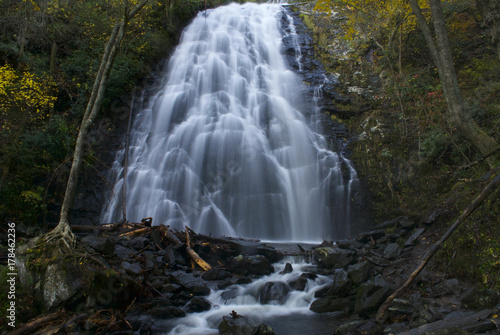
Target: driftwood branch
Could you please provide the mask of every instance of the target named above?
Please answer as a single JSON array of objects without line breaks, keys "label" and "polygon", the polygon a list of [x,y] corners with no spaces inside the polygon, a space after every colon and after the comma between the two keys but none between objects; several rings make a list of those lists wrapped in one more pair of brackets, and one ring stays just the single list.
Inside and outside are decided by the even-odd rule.
[{"label": "driftwood branch", "polygon": [[500,184],[500,175],[497,175],[486,187],[473,202],[469,205],[455,222],[441,238],[438,242],[435,243],[427,253],[418,267],[409,277],[405,284],[388,297],[380,307],[377,313],[376,319],[379,323],[386,319],[386,313],[392,301],[403,293],[407,289],[433,256],[440,248],[442,245],[461,224],[474,212],[491,193],[493,193]]},{"label": "driftwood branch", "polygon": [[207,263],[191,248],[189,234],[189,228],[186,226],[185,230],[186,234],[186,252],[194,262],[200,266],[203,270],[207,271],[211,269],[211,266]]}]

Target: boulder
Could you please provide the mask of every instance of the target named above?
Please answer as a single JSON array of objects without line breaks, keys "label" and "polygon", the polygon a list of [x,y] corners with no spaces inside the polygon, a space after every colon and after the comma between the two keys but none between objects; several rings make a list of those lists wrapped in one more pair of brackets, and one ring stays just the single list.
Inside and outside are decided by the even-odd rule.
[{"label": "boulder", "polygon": [[347,296],[352,285],[352,280],[348,277],[348,273],[342,269],[335,269],[333,276],[333,282],[329,289],[326,293],[326,295],[331,296],[335,295],[342,297]]},{"label": "boulder", "polygon": [[391,243],[389,244],[388,244],[383,253],[383,256],[388,259],[392,260],[398,257],[401,253],[401,248],[399,244],[395,243]]},{"label": "boulder", "polygon": [[90,235],[85,237],[80,241],[83,243],[91,247],[95,250],[103,254],[108,255],[112,254],[114,250],[114,244],[109,238]]},{"label": "boulder", "polygon": [[370,315],[376,312],[385,299],[389,296],[391,289],[387,284],[381,277],[377,277],[375,281],[371,281],[361,284],[358,290],[356,298],[355,308],[355,312],[361,315]]},{"label": "boulder", "polygon": [[46,310],[51,311],[68,304],[84,294],[85,286],[82,280],[83,275],[79,269],[63,261],[47,266],[45,273],[45,277],[42,283],[44,307]]},{"label": "boulder", "polygon": [[352,280],[352,284],[356,286],[360,285],[367,280],[368,277],[372,268],[371,264],[367,261],[363,261],[365,262],[355,264],[348,267],[347,269],[347,273],[348,277]]},{"label": "boulder", "polygon": [[293,272],[293,268],[291,264],[292,263],[286,263],[284,270],[281,272],[279,273],[284,274],[285,274]]},{"label": "boulder", "polygon": [[294,290],[300,291],[304,291],[307,284],[307,278],[305,278],[300,276],[287,282],[291,289]]},{"label": "boulder", "polygon": [[310,305],[310,310],[317,313],[324,313],[340,311],[348,312],[352,303],[348,298],[339,298],[332,296],[328,296],[326,297],[317,299]]},{"label": "boulder", "polygon": [[202,274],[201,278],[208,281],[219,280],[224,280],[224,279],[232,277],[231,273],[225,270],[221,269],[212,268]]},{"label": "boulder", "polygon": [[353,251],[336,247],[321,247],[314,250],[314,256],[315,258],[321,266],[332,269],[342,268],[348,265],[353,262],[355,255]]},{"label": "boulder", "polygon": [[259,296],[259,300],[262,304],[266,304],[276,302],[280,304],[284,304],[286,300],[288,294],[291,290],[290,286],[284,282],[267,282],[264,286],[260,292]]},{"label": "boulder", "polygon": [[129,246],[132,248],[136,250],[141,250],[145,248],[149,245],[150,241],[148,238],[141,236],[137,236],[139,237],[134,237],[134,238],[130,240],[130,242]]},{"label": "boulder", "polygon": [[244,316],[233,317],[229,316],[224,316],[223,321],[219,324],[218,329],[220,335],[275,335],[274,331],[268,326],[263,324],[259,325],[252,320]]},{"label": "boulder", "polygon": [[240,255],[229,259],[227,266],[230,272],[239,275],[268,275],[272,273],[274,269],[267,258],[261,255],[247,256]]},{"label": "boulder", "polygon": [[187,273],[178,269],[170,274],[170,278],[171,282],[179,285],[196,295],[207,295],[210,293],[210,289],[206,285],[204,281],[198,277],[195,276],[191,273]]},{"label": "boulder", "polygon": [[128,260],[130,256],[137,252],[136,251],[130,248],[122,246],[123,245],[115,245],[114,250],[114,254],[118,257],[122,259]]},{"label": "boulder", "polygon": [[421,234],[425,231],[425,228],[419,228],[408,238],[405,244],[405,248],[406,247],[410,246],[415,245],[416,241]]},{"label": "boulder", "polygon": [[141,266],[138,262],[130,263],[126,261],[123,261],[121,264],[122,268],[124,269],[127,274],[132,275],[138,275],[142,270]]},{"label": "boulder", "polygon": [[203,298],[199,297],[195,297],[186,305],[187,311],[187,312],[192,313],[196,313],[204,311],[210,310],[211,306],[211,303],[207,300]]},{"label": "boulder", "polygon": [[354,331],[358,326],[362,325],[365,321],[361,320],[354,320],[356,321],[351,321],[343,324],[338,327],[335,332],[335,335],[346,335],[351,334],[351,331]]}]

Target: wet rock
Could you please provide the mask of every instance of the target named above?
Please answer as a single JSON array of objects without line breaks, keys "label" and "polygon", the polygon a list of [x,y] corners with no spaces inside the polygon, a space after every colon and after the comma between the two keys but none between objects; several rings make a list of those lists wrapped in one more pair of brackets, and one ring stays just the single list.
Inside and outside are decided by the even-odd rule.
[{"label": "wet rock", "polygon": [[408,329],[407,324],[403,322],[398,322],[400,323],[394,323],[387,326],[384,330],[384,334],[398,334],[403,332],[407,330]]},{"label": "wet rock", "polygon": [[345,249],[337,248],[325,247],[321,247],[314,250],[314,254],[315,258],[321,266],[332,269],[338,268],[342,268],[348,265],[353,262],[355,255],[353,251]]},{"label": "wet rock", "polygon": [[383,256],[388,259],[392,260],[398,257],[401,253],[401,248],[399,244],[395,243],[391,243],[389,244],[388,244],[383,253]]},{"label": "wet rock", "polygon": [[320,298],[314,301],[313,302],[310,307],[310,310],[317,313],[324,313],[340,311],[348,312],[352,303],[351,303],[350,299],[346,298],[339,298],[332,296],[327,296],[329,297]]},{"label": "wet rock", "polygon": [[205,272],[201,276],[203,280],[211,281],[218,280],[224,280],[224,279],[232,277],[231,272],[230,274],[227,270],[213,268]]},{"label": "wet rock", "polygon": [[274,331],[268,326],[263,324],[259,325],[252,320],[244,316],[240,316],[236,318],[229,316],[224,316],[223,321],[219,324],[218,329],[220,335],[275,335]]},{"label": "wet rock", "polygon": [[137,250],[141,250],[145,248],[149,245],[149,239],[145,237],[141,236],[140,236],[132,238],[129,245],[129,246],[134,249]]},{"label": "wet rock", "polygon": [[167,319],[180,317],[184,317],[185,313],[181,308],[172,306],[159,306],[147,311],[147,314],[155,318],[162,319]]},{"label": "wet rock", "polygon": [[361,320],[357,320],[349,322],[348,322],[341,325],[336,329],[335,334],[336,335],[346,335],[350,334],[350,332],[355,330],[358,326],[362,325],[365,321]]},{"label": "wet rock", "polygon": [[376,312],[380,306],[390,293],[390,289],[386,282],[380,277],[378,277],[373,281],[367,282],[363,284],[359,287],[358,292],[356,298],[355,308],[355,312],[361,315],[369,315]]},{"label": "wet rock", "polygon": [[388,309],[388,314],[394,318],[399,318],[402,316],[408,316],[412,315],[414,311],[414,307],[412,303],[409,301],[401,299],[394,299],[389,308]]},{"label": "wet rock", "polygon": [[274,269],[267,258],[261,255],[247,256],[239,255],[239,256],[231,258],[228,263],[228,268],[230,272],[235,274],[242,275],[268,275],[272,273]]},{"label": "wet rock", "polygon": [[284,274],[293,272],[293,268],[291,264],[292,263],[286,263],[284,270],[281,272],[280,273]]},{"label": "wet rock", "polygon": [[131,263],[125,261],[121,263],[121,267],[124,269],[127,274],[132,275],[138,275],[142,270],[141,265],[138,263],[137,262]]},{"label": "wet rock", "polygon": [[283,282],[267,282],[262,289],[259,295],[259,301],[264,304],[267,304],[273,302],[277,302],[281,304],[285,303],[287,295],[291,290],[290,286]]},{"label": "wet rock", "polygon": [[114,250],[114,254],[118,257],[122,259],[129,259],[129,257],[135,253],[136,253],[136,251],[130,248],[122,246],[123,245],[115,245]]},{"label": "wet rock", "polygon": [[405,247],[415,245],[416,241],[421,234],[425,231],[425,228],[419,228],[408,238],[405,244]]},{"label": "wet rock", "polygon": [[103,254],[108,255],[112,254],[114,250],[114,245],[112,241],[108,238],[91,235],[85,237],[80,241],[83,243],[91,247],[97,251]]},{"label": "wet rock", "polygon": [[493,308],[500,303],[500,296],[492,290],[484,290],[474,289],[466,295],[464,297],[462,300],[463,305],[467,308],[479,310],[480,309]]},{"label": "wet rock", "polygon": [[454,279],[450,279],[437,283],[438,284],[432,286],[430,297],[438,297],[447,295],[452,294],[457,295],[461,293],[462,287],[462,286],[456,278],[452,278]]},{"label": "wet rock", "polygon": [[318,277],[317,274],[309,272],[305,272],[300,275],[301,279],[302,278],[314,280]]},{"label": "wet rock", "polygon": [[348,275],[346,271],[342,269],[338,269],[334,271],[333,278],[333,282],[326,294],[330,296],[336,295],[342,297],[346,296],[349,292],[352,285],[352,282]]},{"label": "wet rock", "polygon": [[360,249],[362,246],[363,245],[359,242],[355,240],[339,240],[341,241],[337,241],[336,244],[339,248],[345,249],[349,249],[353,250]]},{"label": "wet rock", "polygon": [[348,267],[347,269],[347,273],[348,277],[352,280],[353,285],[358,286],[360,285],[367,280],[368,277],[372,268],[371,264],[367,261],[363,261],[365,262],[355,264]]},{"label": "wet rock", "polygon": [[307,284],[307,279],[299,276],[300,277],[298,277],[287,282],[291,289],[294,290],[300,291],[304,291]]},{"label": "wet rock", "polygon": [[426,331],[425,335],[470,335],[471,333],[469,332],[459,328],[454,327],[452,328],[448,328],[435,331],[427,332]]},{"label": "wet rock", "polygon": [[372,241],[372,237],[375,240],[382,238],[385,234],[385,229],[377,229],[379,230],[374,230],[372,231],[366,232],[359,234],[356,240],[361,243],[367,243]]},{"label": "wet rock", "polygon": [[84,292],[85,286],[82,280],[82,273],[77,268],[63,262],[57,262],[59,263],[52,264],[48,266],[45,272],[45,277],[42,283],[44,308],[50,311],[54,310],[81,296]]},{"label": "wet rock", "polygon": [[203,298],[197,297],[195,297],[187,304],[186,309],[187,307],[187,312],[192,313],[196,313],[209,310],[211,307],[211,305],[209,301]]},{"label": "wet rock", "polygon": [[190,273],[179,270],[170,273],[170,278],[173,283],[180,285],[189,291],[196,295],[206,295],[210,293],[210,289],[206,285],[204,281]]}]

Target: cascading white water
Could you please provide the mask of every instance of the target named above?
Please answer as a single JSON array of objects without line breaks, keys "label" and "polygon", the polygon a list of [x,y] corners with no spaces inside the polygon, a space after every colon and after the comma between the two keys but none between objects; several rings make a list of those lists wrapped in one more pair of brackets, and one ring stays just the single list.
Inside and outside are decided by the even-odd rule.
[{"label": "cascading white water", "polygon": [[[156,320],[155,324],[156,334],[183,335],[218,334],[217,328],[223,316],[227,316],[234,310],[258,324],[264,323],[272,326],[273,330],[279,334],[330,334],[334,324],[338,327],[338,321],[322,319],[320,315],[309,310],[309,306],[315,299],[315,293],[332,283],[332,279],[326,276],[319,275],[313,279],[308,279],[303,290],[293,290],[283,295],[281,300],[262,301],[262,291],[267,283],[281,283],[285,284],[297,279],[311,268],[311,264],[295,259],[288,259],[274,265],[277,270],[271,275],[262,277],[247,285],[232,285],[223,290],[213,290],[207,299],[213,307],[209,311],[198,313],[191,313],[182,318],[170,320]],[[285,274],[282,273],[287,262],[293,262],[293,271]]]},{"label": "cascading white water", "polygon": [[[153,217],[153,224],[164,224],[181,230],[186,225],[198,232],[215,235],[238,236],[271,240],[313,241],[342,238],[348,235],[350,190],[355,172],[348,160],[327,149],[323,137],[312,131],[299,106],[304,106],[301,96],[301,84],[296,75],[288,68],[282,53],[284,32],[278,20],[283,10],[279,4],[249,4],[234,4],[200,13],[184,32],[180,44],[169,61],[166,84],[161,91],[150,99],[134,119],[130,140],[127,186],[127,220],[136,222],[145,217]],[[118,153],[113,168],[115,187],[101,218],[102,222],[116,222],[122,219],[123,175],[123,150]]]}]

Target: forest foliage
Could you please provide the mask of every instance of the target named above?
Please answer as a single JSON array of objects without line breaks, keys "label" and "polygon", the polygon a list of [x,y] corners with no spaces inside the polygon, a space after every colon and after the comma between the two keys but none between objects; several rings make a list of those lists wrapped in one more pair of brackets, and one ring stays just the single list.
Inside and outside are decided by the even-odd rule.
[{"label": "forest foliage", "polygon": [[[400,215],[411,215],[425,222],[432,222],[446,226],[480,191],[483,183],[499,172],[499,153],[492,159],[494,168],[482,161],[482,155],[456,128],[449,118],[442,85],[425,40],[407,1],[337,0],[317,0],[313,14],[304,18],[314,33],[317,52],[330,72],[338,73],[346,86],[364,88],[363,95],[351,95],[351,101],[358,103],[356,108],[338,105],[341,121],[360,137],[350,145],[361,176],[365,178],[371,191],[374,214],[381,220]],[[495,24],[500,22],[500,16],[486,15],[481,3],[493,13],[500,8],[497,1],[484,1],[442,0],[442,5],[456,73],[469,112],[477,123],[498,143],[500,139],[500,74],[497,70],[500,66],[499,41],[493,37]],[[470,279],[487,287],[500,289],[500,258],[499,195],[498,191],[469,221],[445,246],[436,263],[436,268]],[[431,27],[428,1],[418,0],[419,4]],[[352,91],[347,87],[344,93],[349,95]]]},{"label": "forest foliage", "polygon": [[[137,0],[21,0],[0,0],[0,199],[0,217],[2,221],[11,220],[31,225],[41,224],[48,210],[59,206],[69,170],[76,134],[97,73],[104,46],[115,24],[122,19],[124,6],[133,7]],[[151,72],[153,67],[168,54],[169,49],[174,46],[182,28],[198,11],[226,1],[182,0],[151,1],[129,24],[111,75],[102,107],[104,116],[112,109],[113,103],[123,95],[128,96],[138,80]],[[87,170],[97,164],[97,158],[89,147],[86,156]]]}]

